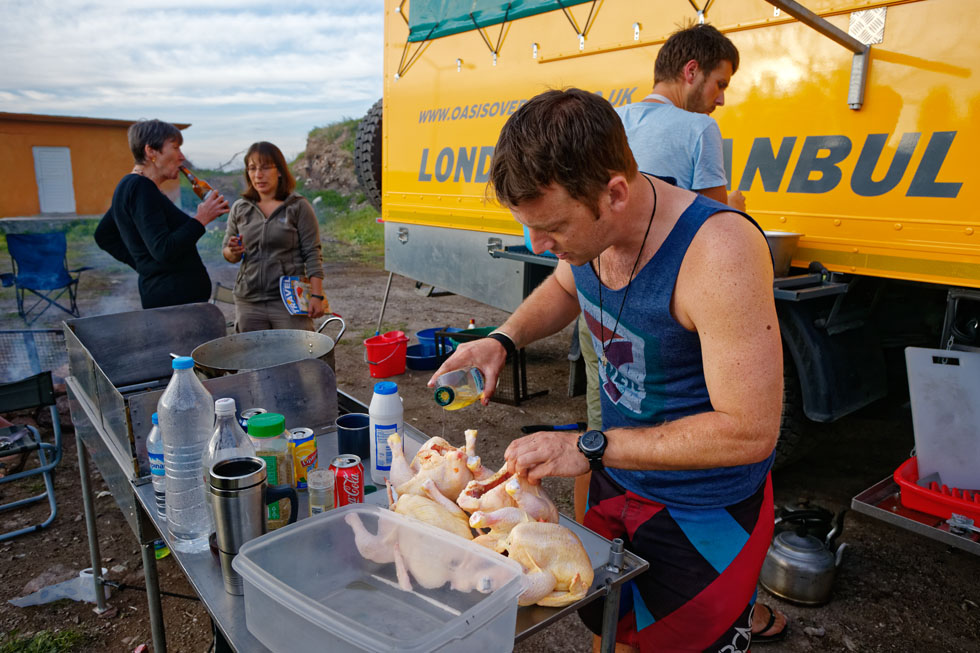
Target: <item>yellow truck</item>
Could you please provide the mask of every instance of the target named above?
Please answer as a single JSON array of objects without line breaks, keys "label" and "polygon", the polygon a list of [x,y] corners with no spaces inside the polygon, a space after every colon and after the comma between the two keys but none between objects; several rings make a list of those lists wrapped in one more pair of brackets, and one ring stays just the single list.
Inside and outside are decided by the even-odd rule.
[{"label": "yellow truck", "polygon": [[[704,19],[722,30],[740,50],[741,64],[726,95],[726,105],[714,112],[723,136],[730,189],[742,190],[751,213],[767,231],[802,234],[775,288],[786,353],[787,394],[779,456],[785,459],[797,445],[808,421],[831,422],[905,385],[902,350],[906,345],[978,347],[977,318],[980,313],[980,190],[976,157],[980,147],[980,21],[975,0],[692,0],[631,1],[627,0],[387,0],[385,4],[384,96],[362,121],[356,145],[358,174],[368,196],[379,205],[385,228],[387,270],[511,311],[549,270],[548,260],[525,251],[521,228],[506,210],[486,199],[487,170],[500,127],[524,101],[545,89],[575,86],[600,94],[615,106],[641,100],[651,89],[654,62],[661,43],[680,26]],[[770,245],[795,240],[772,233]]]}]

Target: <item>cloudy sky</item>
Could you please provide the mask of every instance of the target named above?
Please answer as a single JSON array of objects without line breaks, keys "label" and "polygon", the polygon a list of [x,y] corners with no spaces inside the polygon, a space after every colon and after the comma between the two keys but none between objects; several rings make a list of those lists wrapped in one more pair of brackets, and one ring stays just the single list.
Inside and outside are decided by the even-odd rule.
[{"label": "cloudy sky", "polygon": [[361,117],[382,94],[383,0],[165,0],[5,0],[0,30],[0,111],[126,119],[153,118],[193,125],[185,131],[184,154],[198,167],[217,167],[258,139],[274,141],[290,159],[303,150],[308,130],[347,117]]}]

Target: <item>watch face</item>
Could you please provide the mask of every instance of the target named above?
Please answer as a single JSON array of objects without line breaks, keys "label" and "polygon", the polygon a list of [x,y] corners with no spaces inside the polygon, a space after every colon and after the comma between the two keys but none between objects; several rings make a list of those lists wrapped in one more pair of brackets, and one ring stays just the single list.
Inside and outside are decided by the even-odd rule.
[{"label": "watch face", "polygon": [[583,450],[590,452],[599,451],[602,447],[605,441],[604,434],[600,431],[592,430],[586,432],[581,438],[581,445]]}]

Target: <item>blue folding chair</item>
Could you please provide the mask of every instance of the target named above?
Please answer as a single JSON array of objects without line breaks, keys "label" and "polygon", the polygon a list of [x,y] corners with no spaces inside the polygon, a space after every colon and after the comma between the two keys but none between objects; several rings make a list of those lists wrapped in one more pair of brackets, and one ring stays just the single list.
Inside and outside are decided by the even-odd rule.
[{"label": "blue folding chair", "polygon": [[[76,303],[76,294],[80,273],[94,268],[88,266],[69,270],[67,266],[67,242],[64,232],[34,234],[7,234],[6,238],[13,265],[13,274],[1,274],[3,287],[16,286],[18,313],[28,325],[33,324],[49,307],[54,306],[75,317],[80,316]],[[39,298],[25,311],[25,299],[28,292]],[[67,292],[70,304],[66,307],[57,301]],[[40,306],[44,307],[35,312]]]},{"label": "blue folding chair", "polygon": [[[44,481],[45,491],[37,495],[0,505],[0,512],[27,506],[47,498],[51,514],[43,521],[34,525],[0,534],[0,542],[20,535],[41,530],[53,522],[57,514],[54,491],[53,470],[60,462],[62,455],[62,435],[60,418],[56,406],[51,371],[45,372],[16,382],[0,384],[0,412],[5,412],[46,406],[50,407],[55,443],[43,442],[36,427],[24,425],[0,428],[0,436],[11,436],[18,429],[28,429],[30,436],[21,440],[27,443],[10,446],[0,446],[0,457],[13,456],[37,452],[40,463],[38,467],[3,476],[0,480],[0,484],[16,481],[23,478],[41,475]],[[9,438],[2,437],[0,443]]]}]

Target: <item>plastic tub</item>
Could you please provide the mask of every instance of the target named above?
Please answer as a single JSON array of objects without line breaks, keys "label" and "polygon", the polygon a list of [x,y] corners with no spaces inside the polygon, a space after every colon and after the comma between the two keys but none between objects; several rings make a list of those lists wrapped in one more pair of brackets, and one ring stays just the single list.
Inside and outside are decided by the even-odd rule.
[{"label": "plastic tub", "polygon": [[969,517],[976,522],[980,521],[980,491],[963,490],[932,482],[928,488],[918,485],[919,475],[917,457],[912,457],[895,470],[893,479],[900,487],[900,500],[903,506],[948,520],[954,512]]},{"label": "plastic tub", "polygon": [[[247,630],[274,652],[317,651],[512,651],[514,640],[518,597],[523,589],[522,570],[517,563],[478,545],[421,522],[370,504],[351,504],[302,521],[244,544],[232,565],[243,578]],[[390,543],[397,542],[410,570],[417,564],[471,584],[485,580],[485,592],[456,590],[448,583],[426,590],[411,572],[412,591],[400,589],[394,562],[373,562],[359,553],[351,523],[359,520],[371,538],[381,529],[390,536],[379,549],[382,555],[392,555]]]},{"label": "plastic tub", "polygon": [[426,356],[432,356],[437,353],[437,349],[435,333],[440,332],[455,332],[462,331],[462,329],[453,327],[437,327],[433,328],[429,328],[418,331],[415,335],[421,346],[421,355]]},{"label": "plastic tub", "polygon": [[452,346],[447,344],[446,352],[438,356],[433,349],[432,353],[427,353],[422,344],[408,346],[406,355],[407,367],[413,370],[433,370],[438,368],[448,357],[455,350]]},{"label": "plastic tub", "polygon": [[449,338],[455,347],[464,342],[466,342],[487,336],[498,328],[497,326],[488,326],[486,327],[478,327],[471,329],[465,329],[460,331],[463,337],[458,341],[454,338]]}]

